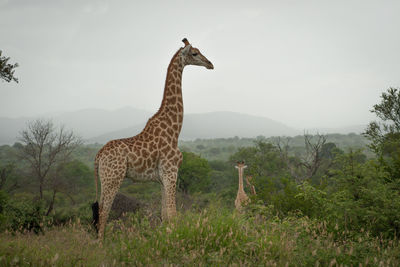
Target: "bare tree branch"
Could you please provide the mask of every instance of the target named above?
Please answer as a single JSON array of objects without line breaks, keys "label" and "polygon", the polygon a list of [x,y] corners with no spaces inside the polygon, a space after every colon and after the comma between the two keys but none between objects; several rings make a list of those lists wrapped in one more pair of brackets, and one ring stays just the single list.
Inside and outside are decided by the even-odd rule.
[{"label": "bare tree branch", "polygon": [[275,144],[280,154],[282,160],[286,165],[289,172],[292,177],[299,183],[314,176],[319,169],[321,165],[322,161],[322,148],[326,142],[326,136],[324,135],[317,134],[314,136],[304,133],[305,153],[301,156],[299,160],[289,155],[289,145],[291,141],[291,138],[277,138]]},{"label": "bare tree branch", "polygon": [[66,162],[70,159],[70,155],[77,146],[81,144],[81,140],[70,131],[65,130],[65,128],[61,127],[57,130],[51,121],[41,120],[36,120],[29,123],[27,129],[22,131],[20,135],[20,140],[23,145],[20,149],[19,157],[29,162],[32,174],[37,180],[39,184],[39,193],[40,199],[43,199],[43,191],[46,184],[51,178],[55,177],[49,174],[56,171],[58,165]]},{"label": "bare tree branch", "polygon": [[[327,140],[325,135],[322,135],[317,133],[317,134],[313,136],[306,134],[304,134],[304,138],[305,142],[306,152],[302,159],[302,163],[303,165],[307,170],[306,178],[310,178],[315,175],[321,165],[322,159],[322,148],[326,141]],[[316,141],[312,142],[312,139],[316,139]]]}]

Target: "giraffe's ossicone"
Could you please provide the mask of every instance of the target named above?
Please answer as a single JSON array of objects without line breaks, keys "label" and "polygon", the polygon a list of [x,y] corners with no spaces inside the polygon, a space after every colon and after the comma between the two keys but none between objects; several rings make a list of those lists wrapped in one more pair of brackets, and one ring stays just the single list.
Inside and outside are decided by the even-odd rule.
[{"label": "giraffe's ossicone", "polygon": [[178,148],[178,138],[182,127],[183,117],[183,103],[181,86],[183,69],[187,65],[195,65],[202,66],[212,70],[214,65],[185,39],[183,41],[185,45],[176,52],[172,58],[168,68],[162,102],[159,110],[147,123],[141,133],[133,137],[110,141],[100,149],[95,158],[94,166],[96,189],[96,201],[97,199],[97,183],[100,178],[101,186],[100,202],[93,203],[93,219],[100,239],[104,236],[104,230],[113,201],[124,178],[128,177],[136,181],[156,180],[162,184],[162,220],[173,217],[176,213],[175,194],[178,169],[182,161],[182,155]]}]

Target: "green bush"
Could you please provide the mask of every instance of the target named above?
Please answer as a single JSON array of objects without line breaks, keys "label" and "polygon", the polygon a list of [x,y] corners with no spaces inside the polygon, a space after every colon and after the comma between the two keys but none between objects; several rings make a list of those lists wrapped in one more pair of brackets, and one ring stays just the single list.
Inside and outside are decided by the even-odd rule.
[{"label": "green bush", "polygon": [[0,232],[4,228],[6,223],[7,217],[5,213],[6,207],[8,203],[9,199],[7,194],[1,190],[0,191]]},{"label": "green bush", "polygon": [[11,200],[6,203],[3,209],[2,214],[2,219],[1,230],[7,230],[13,232],[17,232],[32,231],[37,234],[41,232],[43,233],[43,228],[46,222],[44,206],[42,202],[36,201],[32,202],[24,201],[19,201]]},{"label": "green bush", "polygon": [[194,153],[188,152],[182,152],[183,158],[182,164],[179,169],[177,185],[180,190],[185,193],[204,192],[208,192],[210,184],[210,177],[211,169],[207,160],[202,158]]},{"label": "green bush", "polygon": [[354,230],[358,231],[362,229],[370,231],[374,235],[399,235],[400,225],[400,215],[398,212],[400,209],[400,197],[397,190],[393,188],[392,184],[387,182],[388,174],[383,167],[374,160],[367,161],[366,163],[360,163],[354,160],[359,152],[352,152],[343,155],[338,159],[342,164],[340,169],[334,170],[332,178],[335,183],[327,190],[331,190],[327,204],[326,219],[339,224],[342,228]]}]

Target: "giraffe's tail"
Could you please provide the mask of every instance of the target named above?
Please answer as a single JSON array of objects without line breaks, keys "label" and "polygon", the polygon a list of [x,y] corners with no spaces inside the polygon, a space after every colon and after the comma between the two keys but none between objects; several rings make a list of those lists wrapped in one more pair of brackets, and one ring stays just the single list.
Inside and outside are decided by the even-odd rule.
[{"label": "giraffe's tail", "polygon": [[99,214],[99,204],[96,200],[95,204],[94,202],[91,207],[92,207],[93,216],[92,223],[96,230],[97,233],[98,231]]},{"label": "giraffe's tail", "polygon": [[96,188],[96,197],[95,202],[91,205],[92,209],[93,216],[92,223],[98,233],[99,212],[98,193],[98,162],[96,157],[94,165],[94,176]]},{"label": "giraffe's tail", "polygon": [[95,200],[97,203],[98,199],[98,163],[97,156],[94,163],[94,178],[96,189],[96,198]]}]

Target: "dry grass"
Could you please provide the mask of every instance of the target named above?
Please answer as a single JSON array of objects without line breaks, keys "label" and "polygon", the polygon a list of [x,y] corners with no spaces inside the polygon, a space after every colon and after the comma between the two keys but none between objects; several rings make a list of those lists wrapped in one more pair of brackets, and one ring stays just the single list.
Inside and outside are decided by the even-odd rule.
[{"label": "dry grass", "polygon": [[99,266],[103,264],[109,265],[108,263],[106,251],[100,248],[93,235],[89,234],[86,227],[78,223],[71,223],[64,227],[58,227],[46,230],[44,235],[42,234],[37,235],[32,233],[18,233],[14,234],[8,233],[2,233],[0,236],[0,266],[92,266]]},{"label": "dry grass", "polygon": [[88,232],[87,227],[79,223],[71,224],[61,228],[48,229],[44,235],[35,235],[30,233],[13,235],[6,233],[0,234],[0,266],[6,266],[159,266],[163,265],[204,266],[235,266],[239,265],[252,266],[400,266],[400,248],[398,240],[386,240],[374,237],[365,232],[360,233],[340,232],[336,230],[329,231],[325,222],[312,221],[306,218],[288,218],[282,221],[275,219],[251,219],[218,208],[200,213],[189,212],[168,223],[153,223],[145,216],[135,215],[110,225],[107,230],[106,238],[102,247],[94,241],[94,235]]}]

